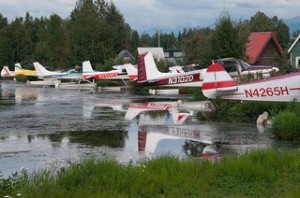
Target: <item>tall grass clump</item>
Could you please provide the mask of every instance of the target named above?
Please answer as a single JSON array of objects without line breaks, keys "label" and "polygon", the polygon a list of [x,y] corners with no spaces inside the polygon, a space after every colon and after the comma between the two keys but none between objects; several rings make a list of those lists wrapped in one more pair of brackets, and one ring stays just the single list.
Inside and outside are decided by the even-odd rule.
[{"label": "tall grass clump", "polygon": [[280,112],[276,115],[274,116],[274,120],[272,125],[271,130],[275,137],[281,140],[295,141],[300,142],[300,104],[295,101],[293,101],[287,106],[286,110]]},{"label": "tall grass clump", "polygon": [[247,101],[223,100],[218,98],[216,99],[211,100],[213,104],[212,112],[210,113],[206,113],[207,117],[207,119],[212,120],[226,121],[239,122],[255,122],[258,116],[262,114],[263,112],[267,111],[267,112],[275,114],[285,109],[286,109],[287,105],[286,103],[279,102],[273,103],[267,102]]}]

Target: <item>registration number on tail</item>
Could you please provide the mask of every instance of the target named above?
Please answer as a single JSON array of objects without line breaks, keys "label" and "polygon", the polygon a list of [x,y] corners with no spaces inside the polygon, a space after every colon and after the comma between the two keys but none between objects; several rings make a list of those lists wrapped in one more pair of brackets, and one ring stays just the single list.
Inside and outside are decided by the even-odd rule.
[{"label": "registration number on tail", "polygon": [[274,96],[289,95],[289,91],[287,86],[283,87],[271,87],[263,88],[249,89],[245,89],[245,96],[248,97],[269,97]]},{"label": "registration number on tail", "polygon": [[193,80],[193,75],[187,75],[185,76],[180,76],[169,78],[168,84],[172,84],[183,83],[192,82]]}]

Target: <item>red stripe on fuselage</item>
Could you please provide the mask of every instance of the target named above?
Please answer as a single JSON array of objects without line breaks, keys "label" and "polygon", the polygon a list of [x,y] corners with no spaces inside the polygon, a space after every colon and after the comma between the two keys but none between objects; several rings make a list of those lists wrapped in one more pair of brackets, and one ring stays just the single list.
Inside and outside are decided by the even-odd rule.
[{"label": "red stripe on fuselage", "polygon": [[288,90],[293,90],[291,91],[295,90],[299,90],[300,92],[300,88],[291,88]]},{"label": "red stripe on fuselage", "polygon": [[230,81],[226,81],[210,82],[206,82],[202,84],[202,90],[206,90],[211,89],[221,88],[232,87],[237,86],[236,82],[232,80],[228,80]]}]

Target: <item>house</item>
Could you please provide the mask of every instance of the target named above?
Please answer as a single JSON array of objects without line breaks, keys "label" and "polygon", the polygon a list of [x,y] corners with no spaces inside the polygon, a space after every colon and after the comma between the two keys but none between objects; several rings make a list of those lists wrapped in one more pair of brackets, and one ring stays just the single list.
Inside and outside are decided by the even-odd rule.
[{"label": "house", "polygon": [[299,43],[300,37],[300,33],[299,35],[295,41],[293,43],[289,49],[288,52],[290,55],[290,62],[293,68],[296,69],[300,69],[300,41]]},{"label": "house", "polygon": [[135,59],[128,50],[122,50],[115,58],[115,60],[114,58],[115,63],[121,64],[122,63],[134,63],[135,61]]},{"label": "house", "polygon": [[184,55],[183,54],[182,50],[180,49],[176,49],[170,48],[172,49],[164,49],[164,55],[166,60],[175,64],[178,62],[176,61],[182,61]]},{"label": "house", "polygon": [[249,58],[247,62],[252,65],[270,65],[278,67],[280,67],[280,58],[285,57],[285,54],[277,39],[273,33],[274,32],[252,32],[249,36],[246,50],[246,54]]}]

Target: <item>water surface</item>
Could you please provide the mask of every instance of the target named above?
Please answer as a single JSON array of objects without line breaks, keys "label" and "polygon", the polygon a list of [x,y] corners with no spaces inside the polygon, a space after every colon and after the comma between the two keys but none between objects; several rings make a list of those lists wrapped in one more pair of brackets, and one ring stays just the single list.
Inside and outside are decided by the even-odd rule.
[{"label": "water surface", "polygon": [[[253,149],[271,147],[275,147],[279,145],[266,130],[257,128],[256,124],[242,124],[207,122],[196,120],[195,111],[187,110],[188,115],[182,124],[175,123],[173,111],[144,111],[129,120],[125,120],[129,105],[136,102],[140,103],[147,99],[145,97],[133,95],[127,92],[111,92],[107,91],[97,92],[93,90],[77,90],[34,87],[30,87],[23,83],[16,83],[12,81],[0,81],[1,85],[0,94],[0,122],[1,126],[0,135],[0,176],[7,177],[24,169],[31,172],[46,168],[52,168],[56,169],[67,165],[73,162],[89,157],[112,157],[123,163],[142,159],[146,159],[165,154],[171,154],[181,157],[202,157],[204,152],[211,155],[220,154],[224,155],[230,153],[240,154]],[[161,100],[171,102],[165,95]],[[173,96],[177,99],[186,100],[181,96]]]}]

